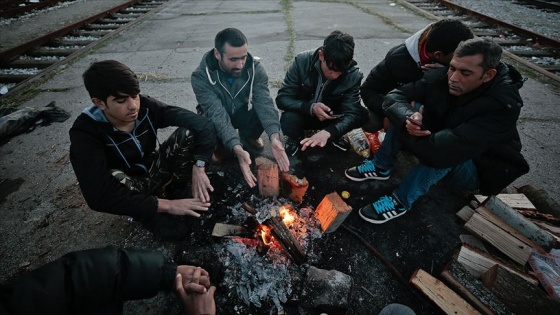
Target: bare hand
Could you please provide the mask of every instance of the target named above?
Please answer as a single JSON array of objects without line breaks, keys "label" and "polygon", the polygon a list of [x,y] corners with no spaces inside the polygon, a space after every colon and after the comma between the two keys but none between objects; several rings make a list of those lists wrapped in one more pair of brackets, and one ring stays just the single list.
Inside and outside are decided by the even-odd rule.
[{"label": "bare hand", "polygon": [[331,110],[328,106],[323,103],[319,102],[318,102],[313,106],[312,111],[313,115],[319,119],[320,121],[337,119],[336,118],[331,116]]},{"label": "bare hand", "polygon": [[[176,277],[175,286],[176,291],[183,305],[185,313],[191,315],[216,315],[216,309],[214,295],[216,288],[215,286],[211,286],[208,290],[203,286],[204,293],[200,293],[194,292],[189,288],[184,287],[182,275],[179,272]],[[191,282],[188,286],[201,285],[197,283]],[[199,273],[201,268],[197,268]]]},{"label": "bare hand", "polygon": [[289,167],[290,165],[288,157],[287,157],[283,143],[280,141],[279,136],[278,134],[273,134],[273,136],[271,136],[271,141],[272,151],[276,161],[278,164],[280,171],[285,172],[289,171]]},{"label": "bare hand", "polygon": [[407,119],[406,122],[405,129],[406,127],[408,133],[413,136],[420,137],[427,136],[431,134],[432,133],[428,130],[422,130],[422,125],[424,106],[422,105],[419,110],[419,111],[414,113],[410,116],[408,117],[412,120]]},{"label": "bare hand", "polygon": [[158,212],[165,212],[174,215],[187,215],[195,217],[200,217],[200,214],[194,211],[207,211],[210,206],[210,202],[204,202],[197,198],[171,200],[159,198],[158,201]]},{"label": "bare hand", "polygon": [[187,293],[205,293],[210,286],[210,281],[209,274],[206,270],[199,267],[192,266],[186,265],[178,265],[177,268],[177,274],[181,276],[182,280],[183,287]]},{"label": "bare hand", "polygon": [[444,65],[437,63],[429,63],[431,64],[426,64],[421,66],[421,68],[423,72],[426,72],[430,70],[439,68],[444,67]]},{"label": "bare hand", "polygon": [[246,151],[239,145],[236,145],[233,149],[235,155],[237,156],[242,173],[246,181],[251,188],[255,187],[257,179],[251,171],[250,166],[252,162],[251,161],[250,154]]},{"label": "bare hand", "polygon": [[322,130],[311,136],[313,137],[303,139],[300,143],[301,145],[302,143],[302,151],[305,151],[307,147],[316,147],[314,146],[324,147],[330,137],[330,133],[324,130]]},{"label": "bare hand", "polygon": [[192,192],[193,198],[197,198],[204,202],[210,202],[210,198],[209,191],[213,192],[214,190],[206,173],[205,172],[205,168],[193,166],[192,173]]}]

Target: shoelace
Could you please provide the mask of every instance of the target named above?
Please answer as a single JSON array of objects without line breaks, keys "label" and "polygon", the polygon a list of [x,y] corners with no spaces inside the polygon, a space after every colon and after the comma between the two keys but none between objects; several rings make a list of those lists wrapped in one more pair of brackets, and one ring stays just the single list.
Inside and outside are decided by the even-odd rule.
[{"label": "shoelace", "polygon": [[377,201],[373,203],[373,206],[375,210],[378,214],[381,214],[388,211],[395,210],[395,206],[392,198],[388,196],[383,196]]},{"label": "shoelace", "polygon": [[357,167],[359,173],[374,172],[375,172],[375,167],[372,161],[371,160],[367,160],[366,162],[358,166]]}]

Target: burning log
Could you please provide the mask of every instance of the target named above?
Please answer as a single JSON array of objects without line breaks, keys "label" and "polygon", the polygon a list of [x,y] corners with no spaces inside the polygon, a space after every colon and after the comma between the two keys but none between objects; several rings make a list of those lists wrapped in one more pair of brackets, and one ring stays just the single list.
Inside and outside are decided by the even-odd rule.
[{"label": "burning log", "polygon": [[[295,263],[299,264],[303,263],[308,259],[303,249],[297,240],[285,224],[284,224],[277,211],[273,209],[274,210],[270,210],[270,218],[265,221],[262,224],[270,228],[270,232]],[[245,202],[242,206],[243,209],[254,216],[256,215],[256,210],[246,203]]]},{"label": "burning log", "polygon": [[288,198],[298,204],[301,204],[304,196],[309,186],[309,184],[306,178],[300,179],[294,175],[289,174],[284,172],[282,175],[282,182],[281,180],[283,194]]},{"label": "burning log", "polygon": [[339,227],[349,214],[351,212],[352,208],[345,203],[336,191],[325,196],[321,202],[317,207],[315,214],[315,216],[320,223],[322,230],[326,233],[330,233],[335,231]]},{"label": "burning log", "polygon": [[279,195],[279,172],[278,167],[276,163],[264,157],[257,157],[255,161],[257,169],[257,181],[259,190],[259,194],[264,197],[273,197]]}]

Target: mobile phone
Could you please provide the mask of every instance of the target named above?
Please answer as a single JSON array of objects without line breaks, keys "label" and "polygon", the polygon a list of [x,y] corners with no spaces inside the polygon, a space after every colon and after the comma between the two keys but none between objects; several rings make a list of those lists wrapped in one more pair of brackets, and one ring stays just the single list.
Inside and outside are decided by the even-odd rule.
[{"label": "mobile phone", "polygon": [[424,126],[423,126],[421,121],[416,120],[409,117],[407,117],[407,120],[411,122],[413,124],[417,126],[421,127],[422,130],[425,130]]},{"label": "mobile phone", "polygon": [[331,111],[327,113],[329,114],[329,116],[333,118],[338,118],[342,117],[342,114],[335,114]]}]

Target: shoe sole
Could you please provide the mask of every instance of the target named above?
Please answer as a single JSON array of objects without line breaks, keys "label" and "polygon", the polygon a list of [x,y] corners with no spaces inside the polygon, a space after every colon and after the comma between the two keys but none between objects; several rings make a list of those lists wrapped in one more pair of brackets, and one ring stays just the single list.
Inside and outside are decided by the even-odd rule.
[{"label": "shoe sole", "polygon": [[364,220],[370,223],[375,224],[382,224],[387,222],[391,220],[399,217],[405,214],[407,212],[405,211],[404,211],[401,213],[390,218],[386,219],[382,221],[377,221],[367,217],[362,214],[362,209],[360,209],[359,212],[359,216]]},{"label": "shoe sole", "polygon": [[345,169],[345,176],[349,179],[355,181],[362,182],[360,181],[373,180],[379,180],[384,181],[389,179],[390,177],[391,176],[383,177],[370,177],[358,178],[350,176]]},{"label": "shoe sole", "polygon": [[334,146],[342,151],[346,152],[347,150],[348,152],[348,148],[340,146],[337,144],[333,142],[332,141],[333,146]]}]

